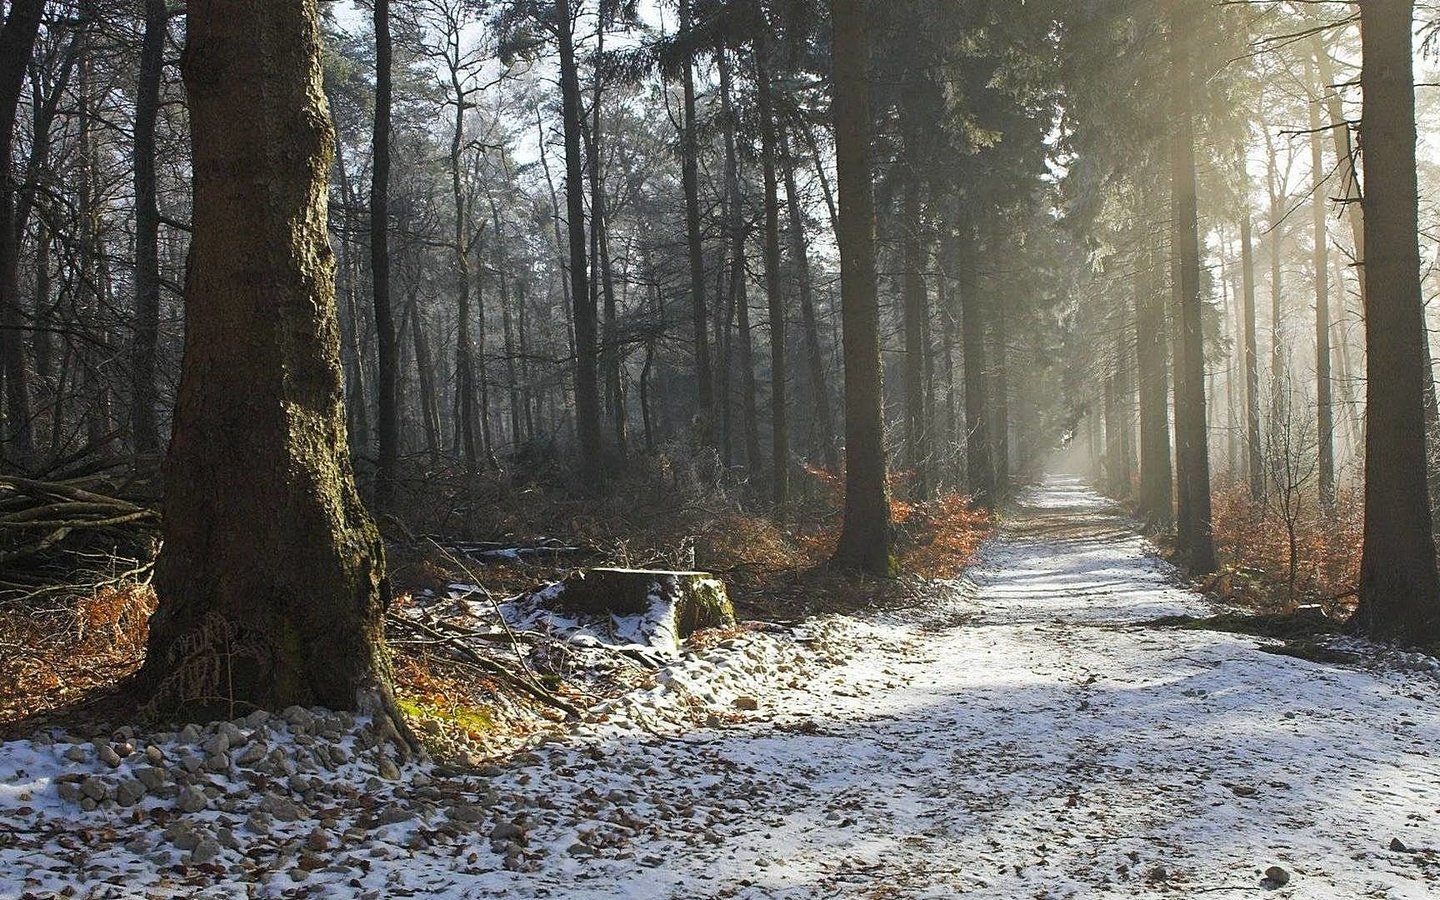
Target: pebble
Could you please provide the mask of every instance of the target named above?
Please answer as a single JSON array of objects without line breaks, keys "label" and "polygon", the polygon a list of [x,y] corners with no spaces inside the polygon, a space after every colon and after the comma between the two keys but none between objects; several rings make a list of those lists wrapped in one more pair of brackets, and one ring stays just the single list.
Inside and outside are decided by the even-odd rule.
[{"label": "pebble", "polygon": [[1275,887],[1282,887],[1288,884],[1291,877],[1289,872],[1285,869],[1277,865],[1272,865],[1265,870],[1263,879]]}]

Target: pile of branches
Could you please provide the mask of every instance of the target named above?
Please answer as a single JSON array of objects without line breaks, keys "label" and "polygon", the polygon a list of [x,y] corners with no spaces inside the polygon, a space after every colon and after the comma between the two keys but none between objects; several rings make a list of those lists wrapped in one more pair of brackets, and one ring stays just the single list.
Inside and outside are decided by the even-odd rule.
[{"label": "pile of branches", "polygon": [[146,576],[159,541],[159,513],[135,495],[136,485],[126,486],[101,473],[56,480],[39,480],[0,474],[0,576],[0,600],[69,593]]}]

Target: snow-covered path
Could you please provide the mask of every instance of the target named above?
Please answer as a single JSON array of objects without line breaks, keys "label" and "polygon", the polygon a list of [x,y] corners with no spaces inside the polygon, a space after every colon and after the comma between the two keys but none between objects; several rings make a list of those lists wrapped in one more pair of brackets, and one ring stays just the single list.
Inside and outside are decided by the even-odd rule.
[{"label": "snow-covered path", "polygon": [[[1430,678],[1385,676],[1260,652],[1255,639],[1217,633],[1140,628],[1132,623],[1169,613],[1206,611],[1195,596],[1178,588],[1127,523],[1076,481],[1053,478],[1028,496],[1021,513],[988,550],[973,593],[954,601],[976,615],[971,623],[936,629],[898,624],[881,652],[861,655],[804,693],[763,698],[764,710],[782,723],[653,747],[614,741],[603,748],[603,773],[576,778],[603,782],[695,809],[692,830],[642,848],[656,867],[638,869],[629,861],[589,860],[546,868],[496,891],[532,889],[552,895],[652,897],[1077,897],[1208,892],[1239,897],[1259,893],[1264,869],[1279,864],[1292,878],[1276,896],[1434,898],[1440,888],[1440,714]],[[623,773],[626,758],[657,769],[650,777]],[[1391,839],[1426,852],[1392,852]]]},{"label": "snow-covered path", "polygon": [[[972,581],[921,618],[839,623],[856,652],[802,684],[758,692],[741,719],[679,736],[649,735],[618,723],[591,726],[575,740],[543,747],[479,778],[431,771],[422,783],[453,783],[478,801],[479,831],[444,837],[404,819],[333,847],[326,870],[253,873],[249,890],[262,895],[661,898],[976,897],[1011,898],[1179,895],[1256,896],[1266,867],[1282,866],[1291,880],[1269,893],[1294,898],[1440,897],[1440,719],[1434,675],[1318,664],[1258,650],[1256,639],[1218,633],[1156,629],[1136,624],[1160,614],[1205,611],[1196,597],[1177,587],[1126,522],[1078,482],[1054,477],[1032,492],[987,551]],[[147,896],[165,875],[163,847],[150,853],[98,852],[89,864],[128,873],[107,896]],[[6,852],[0,840],[0,898],[43,858]],[[207,896],[234,895],[240,863],[222,855],[233,875]],[[63,877],[50,867],[30,885]]]}]

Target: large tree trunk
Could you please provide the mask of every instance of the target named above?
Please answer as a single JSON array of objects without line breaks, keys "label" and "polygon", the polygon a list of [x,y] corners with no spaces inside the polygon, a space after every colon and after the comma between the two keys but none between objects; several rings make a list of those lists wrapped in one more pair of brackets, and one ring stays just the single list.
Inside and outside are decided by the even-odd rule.
[{"label": "large tree trunk", "polygon": [[882,576],[889,574],[891,539],[884,439],[883,396],[874,238],[875,220],[872,173],[866,4],[860,0],[832,0],[834,83],[833,109],[840,199],[837,239],[841,257],[841,282],[846,403],[846,488],[844,522],[834,561]]},{"label": "large tree trunk", "polygon": [[0,32],[0,376],[3,376],[6,428],[1,438],[6,442],[2,460],[20,468],[28,467],[33,460],[34,448],[25,346],[22,333],[23,321],[19,292],[19,245],[23,232],[17,219],[15,202],[16,186],[13,179],[13,142],[19,99],[37,35],[44,6],[43,0],[12,0],[10,11]]},{"label": "large tree trunk", "polygon": [[789,434],[787,400],[786,316],[780,269],[779,211],[777,168],[777,142],[768,56],[768,42],[761,35],[755,46],[756,75],[761,131],[761,156],[764,191],[765,228],[764,241],[765,280],[768,304],[771,354],[772,494],[772,502],[783,507],[789,500]]},{"label": "large tree trunk", "polygon": [[1189,38],[1177,5],[1172,7],[1170,39],[1173,117],[1172,197],[1179,284],[1179,333],[1182,350],[1178,353],[1176,427],[1177,451],[1177,474],[1182,483],[1183,501],[1177,527],[1177,554],[1194,575],[1214,572],[1216,562],[1211,525],[1210,483],[1206,421],[1205,368],[1202,315],[1204,304],[1200,289],[1200,253],[1192,104],[1191,95],[1193,74],[1187,42]]},{"label": "large tree trunk", "polygon": [[[375,0],[373,14],[376,55],[376,92],[372,142],[373,162],[370,201],[370,248],[378,354],[377,377],[377,412],[378,462],[375,499],[379,509],[384,510],[393,504],[399,452],[399,396],[397,384],[399,350],[391,301],[390,266],[388,241],[392,64],[389,0]],[[417,317],[414,325],[418,331],[420,324]]]},{"label": "large tree trunk", "polygon": [[555,16],[558,35],[566,173],[565,185],[569,241],[569,277],[575,324],[575,413],[580,456],[580,476],[584,484],[597,487],[603,483],[604,477],[601,407],[598,379],[598,315],[588,285],[584,198],[585,186],[581,145],[581,116],[579,79],[573,39],[574,22],[569,0],[555,0]]},{"label": "large tree trunk", "polygon": [[135,238],[135,331],[132,349],[133,381],[131,415],[131,429],[136,453],[147,457],[159,451],[159,436],[157,423],[156,354],[159,327],[160,297],[158,246],[159,217],[156,187],[156,155],[155,138],[168,18],[165,0],[145,0],[145,19],[135,109],[134,142]]},{"label": "large tree trunk", "polygon": [[1333,510],[1335,499],[1335,472],[1331,369],[1328,242],[1326,222],[1326,187],[1328,181],[1324,167],[1324,155],[1317,104],[1311,101],[1308,105],[1312,170],[1313,276],[1315,291],[1316,315],[1315,321],[1318,460],[1318,490],[1321,507],[1327,512]]},{"label": "large tree trunk", "polygon": [[139,682],[165,715],[235,715],[251,709],[315,704],[370,713],[398,726],[383,635],[383,544],[356,491],[347,447],[334,287],[334,261],[326,234],[326,184],[335,139],[321,87],[320,28],[316,0],[190,0],[184,68],[193,133],[194,233],[186,301],[186,348],[173,434],[166,466],[165,542],[154,575],[160,605],[151,622],[148,652]]},{"label": "large tree trunk", "polygon": [[[697,118],[693,60],[687,59],[684,65],[683,84],[684,118],[681,137],[682,181],[686,211],[686,233],[689,265],[698,413],[702,420],[701,432],[713,441],[713,424],[709,420],[712,414],[713,390],[704,288],[704,254],[702,241],[699,196]],[[692,21],[692,0],[679,0],[681,34],[688,37]],[[719,53],[723,65],[724,48]]]},{"label": "large tree trunk", "polygon": [[1364,534],[1356,625],[1374,637],[1433,641],[1440,637],[1440,594],[1426,472],[1423,391],[1430,374],[1424,370],[1425,327],[1419,272],[1416,142],[1412,48],[1413,3],[1405,0],[1361,0],[1362,71],[1365,184],[1365,247],[1367,382]]}]

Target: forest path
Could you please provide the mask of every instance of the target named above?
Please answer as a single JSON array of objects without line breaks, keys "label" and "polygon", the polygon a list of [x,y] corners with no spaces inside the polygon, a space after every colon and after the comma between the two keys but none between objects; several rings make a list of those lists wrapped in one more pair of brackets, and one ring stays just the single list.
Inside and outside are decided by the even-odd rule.
[{"label": "forest path", "polygon": [[[203,782],[214,796],[207,810],[178,816],[173,799],[87,813],[55,796],[61,771],[109,771],[85,746],[0,744],[0,900],[26,896],[138,897],[531,898],[901,898],[971,896],[1010,900],[1112,896],[1257,896],[1264,870],[1279,865],[1290,877],[1273,895],[1297,898],[1426,898],[1440,896],[1440,679],[1418,659],[1391,654],[1372,668],[1315,663],[1259,650],[1253,637],[1143,625],[1158,614],[1206,611],[1114,507],[1076,481],[1057,476],[1028,491],[968,577],[923,610],[812,622],[795,637],[754,635],[745,649],[701,651],[753,675],[754,696],[724,695],[715,682],[664,673],[657,695],[737,714],[713,714],[710,727],[678,734],[647,732],[623,709],[481,773],[413,763],[380,779],[359,759],[289,787],[239,763]],[[312,738],[281,738],[272,752],[304,762]],[[258,745],[252,734],[229,751],[238,760]],[[182,761],[191,751],[171,740],[164,753]],[[276,814],[255,825],[255,804]]]},{"label": "forest path", "polygon": [[[939,616],[886,626],[871,648],[801,692],[761,698],[761,712],[775,723],[650,744],[612,743],[576,776],[599,791],[634,789],[672,806],[659,838],[636,843],[646,869],[624,860],[569,859],[495,888],[553,896],[698,897],[950,897],[1038,898],[1263,893],[1263,870],[1279,864],[1292,878],[1275,896],[1418,898],[1440,896],[1440,717],[1431,676],[1345,668],[1260,651],[1253,637],[1151,628],[1136,624],[1159,615],[1206,610],[1113,507],[1076,480],[1054,477],[1028,492],[973,574],[975,590],[959,590]],[[626,774],[625,759],[636,755],[654,775]],[[1417,851],[1391,851],[1392,838]]]}]

